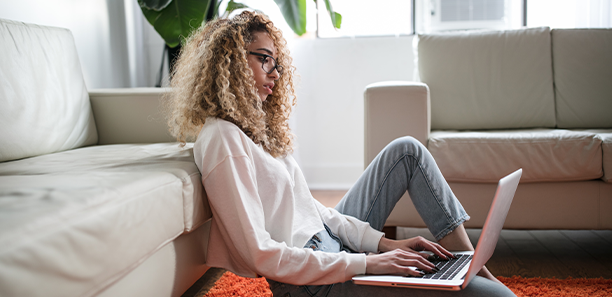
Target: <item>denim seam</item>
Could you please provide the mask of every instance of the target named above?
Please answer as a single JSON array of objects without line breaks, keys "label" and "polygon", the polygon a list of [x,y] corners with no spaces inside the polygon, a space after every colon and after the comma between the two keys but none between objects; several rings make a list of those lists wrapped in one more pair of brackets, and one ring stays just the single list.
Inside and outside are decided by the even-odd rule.
[{"label": "denim seam", "polygon": [[[462,215],[460,219],[454,219],[446,210],[441,204],[440,200],[436,192],[432,188],[430,183],[429,178],[425,171],[424,171],[420,162],[417,162],[419,169],[425,177],[425,180],[436,201],[440,207],[443,211],[447,218],[447,221],[450,225],[443,229],[434,236],[437,242],[444,237],[449,233],[460,225],[465,219],[466,215]],[[411,155],[412,158],[417,159]]]},{"label": "denim seam", "polygon": [[465,222],[469,216],[465,213],[462,217],[455,221],[450,225],[446,228],[440,231],[438,234],[434,235],[434,236],[437,242],[438,241],[443,238],[451,232],[461,224]]},{"label": "denim seam", "polygon": [[374,198],[368,209],[368,211],[365,218],[365,221],[368,221],[371,214],[371,212],[375,203],[378,202],[379,197],[382,190],[383,186],[386,182],[390,174],[405,155],[402,155],[401,157],[396,160],[392,166],[387,172],[384,177],[382,182],[379,184],[378,189]]}]

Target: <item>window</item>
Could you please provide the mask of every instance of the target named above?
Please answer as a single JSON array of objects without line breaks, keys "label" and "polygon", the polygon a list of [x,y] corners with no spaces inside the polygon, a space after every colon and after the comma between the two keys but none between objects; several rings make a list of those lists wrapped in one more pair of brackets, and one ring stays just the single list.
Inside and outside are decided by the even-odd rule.
[{"label": "window", "polygon": [[555,28],[595,28],[612,27],[612,0],[527,0],[527,26],[532,27],[543,26],[547,26]]},{"label": "window", "polygon": [[367,1],[345,0],[331,0],[332,5],[334,10],[342,15],[342,22],[341,29],[336,30],[333,26],[323,0],[318,0],[317,6],[318,10],[317,20],[318,22],[318,37],[322,38],[339,37],[378,36],[396,36],[413,34],[413,0],[387,0]]},{"label": "window", "polygon": [[[334,10],[342,15],[341,29],[333,28],[324,0],[307,1],[307,36],[323,38],[333,38],[379,36],[401,36],[419,33],[473,29],[491,29],[495,30],[516,29],[526,26],[530,27],[547,26],[554,28],[579,28],[612,27],[612,0],[379,0],[375,1],[355,0],[330,0]],[[294,35],[273,0],[235,0],[253,8],[264,11],[284,33],[287,38]],[[225,9],[228,0],[224,0],[221,9]]]},{"label": "window", "polygon": [[520,28],[522,24],[522,0],[416,0],[417,12],[416,31],[419,33],[425,33],[441,31],[463,30],[470,29],[495,29],[500,30],[505,29]]}]

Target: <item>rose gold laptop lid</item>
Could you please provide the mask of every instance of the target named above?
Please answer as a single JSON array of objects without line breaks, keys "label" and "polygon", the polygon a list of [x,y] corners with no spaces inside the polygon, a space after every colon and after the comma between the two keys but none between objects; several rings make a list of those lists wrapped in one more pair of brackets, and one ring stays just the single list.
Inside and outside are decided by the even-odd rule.
[{"label": "rose gold laptop lid", "polygon": [[464,289],[490,258],[493,253],[510,207],[522,173],[522,168],[501,179],[498,184],[497,190],[489,212],[487,217],[470,266],[464,282],[461,287]]}]

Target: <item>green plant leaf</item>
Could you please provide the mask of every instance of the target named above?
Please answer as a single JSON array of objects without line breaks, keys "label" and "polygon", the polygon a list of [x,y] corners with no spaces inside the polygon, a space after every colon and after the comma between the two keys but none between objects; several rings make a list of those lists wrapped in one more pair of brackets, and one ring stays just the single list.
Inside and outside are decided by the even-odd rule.
[{"label": "green plant leaf", "polygon": [[328,12],[332,21],[333,26],[338,29],[340,29],[341,28],[342,16],[338,13],[335,12],[332,7],[330,0],[324,0]]},{"label": "green plant leaf", "polygon": [[154,25],[155,21],[160,14],[160,13],[161,12],[150,9],[148,9],[146,8],[141,6],[141,11],[142,9],[143,14],[147,20],[151,25]]},{"label": "green plant leaf", "polygon": [[168,46],[173,48],[177,46],[189,36],[193,30],[201,26],[208,11],[210,0],[172,0],[168,6],[160,11],[151,10],[141,6],[141,9],[146,18],[165,41]]},{"label": "green plant leaf", "polygon": [[139,5],[150,10],[160,11],[167,7],[170,3],[173,0],[138,0]]},{"label": "green plant leaf", "polygon": [[232,0],[230,0],[227,6],[226,11],[231,12],[237,9],[250,8],[246,5],[241,3],[238,3]]},{"label": "green plant leaf", "polygon": [[288,24],[295,33],[300,36],[306,32],[306,0],[275,0],[275,1]]},{"label": "green plant leaf", "polygon": [[233,11],[239,9],[250,8],[250,7],[244,4],[235,2],[236,1],[230,0],[225,11],[221,17],[223,18],[227,18]]}]

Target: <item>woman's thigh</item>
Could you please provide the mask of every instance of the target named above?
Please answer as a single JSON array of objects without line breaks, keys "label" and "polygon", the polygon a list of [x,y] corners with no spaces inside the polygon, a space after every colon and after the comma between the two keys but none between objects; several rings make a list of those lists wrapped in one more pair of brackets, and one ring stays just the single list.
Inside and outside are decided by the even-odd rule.
[{"label": "woman's thigh", "polygon": [[378,296],[393,297],[397,296],[424,297],[440,297],[447,296],[452,297],[485,296],[489,297],[516,296],[508,288],[490,280],[477,276],[471,282],[465,290],[450,292],[446,291],[417,289],[361,285],[357,285],[350,281],[331,285],[313,286],[298,286],[269,281],[274,296],[287,297],[337,297],[344,296],[348,297],[371,296]]}]

